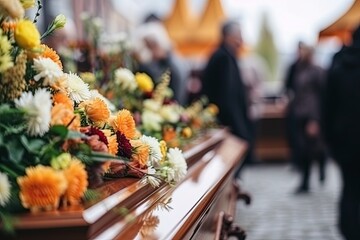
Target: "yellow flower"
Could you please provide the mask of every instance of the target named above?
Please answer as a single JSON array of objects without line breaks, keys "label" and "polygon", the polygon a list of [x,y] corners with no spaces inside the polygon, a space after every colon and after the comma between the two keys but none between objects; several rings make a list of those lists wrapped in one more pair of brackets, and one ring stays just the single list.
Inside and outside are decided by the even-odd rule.
[{"label": "yellow flower", "polygon": [[20,189],[20,198],[22,205],[26,208],[28,208],[32,211],[37,211],[42,209],[49,210],[54,210],[58,208],[60,198],[65,191],[67,186],[66,180],[63,174],[54,170],[53,168],[40,165],[34,167],[30,167],[26,169],[26,176],[16,178]]},{"label": "yellow flower", "polygon": [[70,204],[71,205],[75,205],[79,204],[80,201],[82,197],[83,197],[88,185],[87,174],[85,167],[79,160],[72,160],[69,166],[69,167],[64,170],[64,175],[67,181],[68,185],[68,186],[64,194],[64,196],[65,202]]},{"label": "yellow flower", "polygon": [[50,165],[56,170],[66,169],[69,165],[71,161],[71,155],[68,153],[63,153],[59,155],[58,156],[51,159]]},{"label": "yellow flower", "polygon": [[19,1],[20,0],[0,0],[0,15],[1,15],[3,11],[8,15],[13,18],[21,18],[24,16],[25,12],[23,7]]},{"label": "yellow flower", "polygon": [[216,106],[218,105],[213,104],[209,104],[207,108],[206,108],[209,113],[213,116],[217,115],[219,111],[218,107]]},{"label": "yellow flower", "polygon": [[130,142],[134,150],[131,156],[131,160],[135,163],[136,163],[142,168],[146,166],[147,166],[148,158],[149,160],[150,149],[149,145],[148,145],[144,143],[140,140],[131,140]]},{"label": "yellow flower", "polygon": [[167,153],[167,143],[163,140],[162,140],[158,143],[160,143],[160,148],[162,156],[162,160],[165,160]]},{"label": "yellow flower", "polygon": [[153,90],[154,86],[152,79],[146,74],[144,73],[136,73],[135,78],[137,82],[139,89],[144,92],[151,92]]},{"label": "yellow flower", "polygon": [[98,125],[100,125],[108,120],[110,116],[110,112],[107,105],[103,100],[99,98],[95,98],[95,99],[83,102],[80,106],[80,107],[84,107],[85,112],[89,119],[93,122]]},{"label": "yellow flower", "polygon": [[17,24],[15,31],[15,40],[20,47],[31,50],[39,46],[40,44],[40,34],[38,30],[32,21],[28,20],[20,20]]},{"label": "yellow flower", "polygon": [[118,149],[117,136],[114,134],[112,135],[111,131],[106,129],[104,130],[102,130],[107,138],[108,142],[108,152],[111,154],[116,155],[118,151]]},{"label": "yellow flower", "polygon": [[115,117],[110,120],[110,124],[115,131],[119,131],[125,135],[127,139],[133,139],[136,135],[136,130],[135,123],[134,119],[129,111],[125,109],[121,110],[120,110]]},{"label": "yellow flower", "polygon": [[41,57],[45,58],[49,58],[55,62],[62,70],[63,68],[62,63],[59,56],[56,51],[44,44],[42,44],[41,46],[42,54],[41,52]]},{"label": "yellow flower", "polygon": [[27,9],[33,7],[35,4],[35,0],[20,0],[21,3],[24,9]]},{"label": "yellow flower", "polygon": [[14,65],[14,64],[10,55],[11,45],[11,43],[9,42],[7,37],[2,35],[2,31],[0,29],[0,73],[2,73]]},{"label": "yellow flower", "polygon": [[185,127],[184,129],[183,127],[181,134],[182,132],[182,136],[186,138],[190,138],[192,135],[192,131],[190,127]]}]

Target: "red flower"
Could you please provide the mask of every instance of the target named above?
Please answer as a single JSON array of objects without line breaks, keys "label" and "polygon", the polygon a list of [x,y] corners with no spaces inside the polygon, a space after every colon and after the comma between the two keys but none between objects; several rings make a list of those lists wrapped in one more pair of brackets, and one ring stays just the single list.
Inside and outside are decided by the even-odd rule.
[{"label": "red flower", "polygon": [[99,136],[99,141],[103,142],[107,146],[108,146],[108,142],[107,138],[103,132],[99,129],[95,127],[92,126],[87,128],[82,132],[89,136],[95,135]]},{"label": "red flower", "polygon": [[124,134],[119,131],[116,132],[116,133],[118,145],[118,151],[117,155],[128,158],[130,159],[130,158],[132,154],[132,147],[129,140],[128,140]]}]

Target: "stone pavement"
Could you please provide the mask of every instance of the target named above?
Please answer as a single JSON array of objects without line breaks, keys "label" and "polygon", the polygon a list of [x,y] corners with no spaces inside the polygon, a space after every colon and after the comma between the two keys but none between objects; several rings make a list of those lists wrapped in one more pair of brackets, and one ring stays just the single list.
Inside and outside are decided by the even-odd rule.
[{"label": "stone pavement", "polygon": [[294,191],[300,180],[300,174],[291,169],[288,164],[258,164],[244,167],[241,177],[241,187],[252,195],[252,204],[248,207],[240,200],[237,205],[236,222],[247,231],[247,236],[246,240],[341,240],[336,224],[337,220],[337,206],[341,184],[341,180],[337,166],[332,162],[328,162],[326,171],[327,177],[324,185],[321,185],[318,180],[318,169],[316,164],[313,164],[310,188],[311,190],[309,194],[294,195]]}]

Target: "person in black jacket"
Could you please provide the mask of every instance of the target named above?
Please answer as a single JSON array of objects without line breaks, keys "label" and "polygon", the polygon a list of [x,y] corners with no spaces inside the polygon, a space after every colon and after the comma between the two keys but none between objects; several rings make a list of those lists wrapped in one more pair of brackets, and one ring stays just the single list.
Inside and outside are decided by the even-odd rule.
[{"label": "person in black jacket", "polygon": [[209,101],[215,104],[219,107],[219,113],[218,118],[220,123],[225,126],[228,126],[233,134],[249,142],[251,142],[250,124],[247,107],[245,87],[241,77],[240,70],[238,66],[237,53],[241,46],[242,42],[240,27],[238,23],[231,21],[224,23],[222,30],[222,41],[217,49],[210,58],[204,70],[202,79],[203,83],[203,92],[209,99]]},{"label": "person in black jacket", "polygon": [[328,77],[326,95],[324,102],[323,126],[326,140],[330,151],[332,155],[339,165],[342,173],[343,187],[341,195],[339,225],[342,234],[348,240],[360,239],[360,139],[360,47],[360,27],[353,34],[352,43],[348,46],[344,46],[334,57],[328,73]]}]

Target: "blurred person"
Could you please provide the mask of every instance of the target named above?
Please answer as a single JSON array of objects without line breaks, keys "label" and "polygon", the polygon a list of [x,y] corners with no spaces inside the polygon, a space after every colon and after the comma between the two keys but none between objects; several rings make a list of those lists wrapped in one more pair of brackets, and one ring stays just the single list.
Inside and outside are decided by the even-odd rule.
[{"label": "blurred person", "polygon": [[309,191],[309,183],[312,160],[317,159],[319,163],[319,179],[322,184],[325,180],[325,166],[326,160],[325,147],[320,129],[322,96],[324,91],[325,70],[313,63],[313,58],[314,48],[307,45],[302,45],[299,54],[299,58],[293,70],[292,82],[289,87],[292,91],[292,97],[289,104],[289,110],[293,116],[293,130],[295,145],[295,151],[297,159],[302,175],[302,179],[300,184],[295,193],[305,193]]},{"label": "blurred person", "polygon": [[352,43],[348,46],[344,46],[339,52],[334,55],[331,66],[328,72],[328,76],[326,84],[326,92],[324,100],[323,123],[325,138],[332,156],[339,164],[342,175],[343,186],[341,194],[339,224],[340,230],[346,240],[360,240],[360,163],[359,159],[360,155],[360,143],[359,139],[360,133],[360,109],[358,105],[360,102],[360,28],[357,28],[352,35]]},{"label": "blurred person", "polygon": [[185,63],[174,52],[168,35],[162,23],[157,21],[149,21],[139,28],[141,39],[144,45],[148,50],[150,55],[148,60],[140,62],[137,71],[146,73],[152,78],[155,84],[160,83],[162,74],[168,70],[170,71],[170,77],[171,79],[169,87],[173,90],[175,100],[179,103],[183,105],[187,102],[186,83],[188,75],[188,68]]},{"label": "blurred person", "polygon": [[[242,38],[239,24],[233,21],[227,21],[222,27],[221,31],[222,39],[220,44],[213,54],[211,56],[203,72],[202,80],[203,82],[203,92],[209,99],[209,101],[215,104],[219,107],[219,113],[218,118],[220,123],[225,126],[229,127],[231,132],[238,137],[250,142],[251,137],[249,129],[250,127],[250,123],[248,113],[248,106],[246,93],[246,89],[243,82],[237,60],[237,53],[242,44]],[[240,166],[234,175],[238,179],[240,172]],[[246,156],[245,164],[248,160]]]}]

